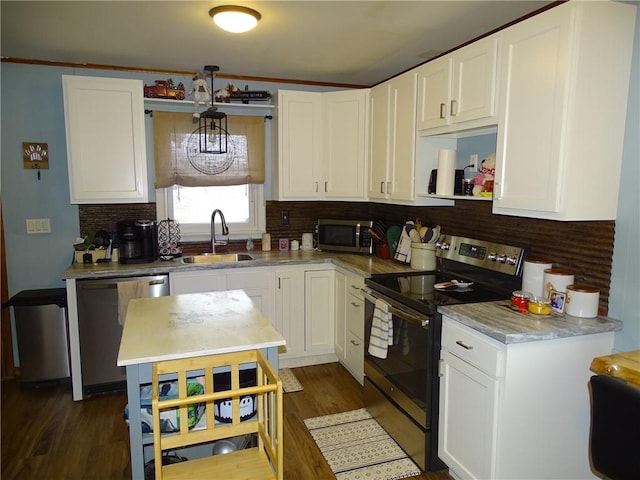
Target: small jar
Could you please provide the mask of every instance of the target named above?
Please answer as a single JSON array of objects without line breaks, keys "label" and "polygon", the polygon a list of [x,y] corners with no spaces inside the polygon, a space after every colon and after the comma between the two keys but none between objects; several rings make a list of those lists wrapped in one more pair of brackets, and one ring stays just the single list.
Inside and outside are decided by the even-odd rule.
[{"label": "small jar", "polygon": [[532,295],[528,292],[520,290],[512,292],[511,300],[511,304],[516,307],[521,311],[526,312],[528,309],[529,300]]},{"label": "small jar", "polygon": [[534,314],[541,315],[547,315],[551,314],[551,305],[549,299],[541,297],[535,297],[530,299],[529,298],[528,308],[529,312]]}]

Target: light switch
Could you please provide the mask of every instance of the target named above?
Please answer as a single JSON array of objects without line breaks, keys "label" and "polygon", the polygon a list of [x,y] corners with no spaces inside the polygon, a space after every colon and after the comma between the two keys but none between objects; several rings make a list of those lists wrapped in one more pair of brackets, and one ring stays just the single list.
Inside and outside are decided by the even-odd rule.
[{"label": "light switch", "polygon": [[36,234],[51,233],[51,227],[49,218],[37,218],[35,219],[27,219],[26,222],[27,230],[27,234]]}]

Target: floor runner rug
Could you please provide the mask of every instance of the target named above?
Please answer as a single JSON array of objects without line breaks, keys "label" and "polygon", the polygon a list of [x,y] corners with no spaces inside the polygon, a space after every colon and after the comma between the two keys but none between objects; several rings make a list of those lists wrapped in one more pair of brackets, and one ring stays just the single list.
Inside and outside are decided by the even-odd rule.
[{"label": "floor runner rug", "polygon": [[286,393],[290,393],[299,391],[303,390],[303,387],[291,369],[285,368],[279,370],[279,375],[282,381],[283,387],[283,391]]},{"label": "floor runner rug", "polygon": [[304,420],[305,424],[338,480],[395,480],[420,475],[421,471],[369,413],[365,408],[348,412],[312,418]]}]

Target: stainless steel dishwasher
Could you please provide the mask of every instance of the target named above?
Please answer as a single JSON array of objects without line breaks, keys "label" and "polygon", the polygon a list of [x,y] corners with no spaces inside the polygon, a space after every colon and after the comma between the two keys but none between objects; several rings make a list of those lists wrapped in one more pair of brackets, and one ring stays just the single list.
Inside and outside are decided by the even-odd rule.
[{"label": "stainless steel dishwasher", "polygon": [[126,375],[125,368],[116,366],[117,357],[123,329],[118,320],[118,283],[122,282],[141,281],[148,282],[150,298],[169,295],[169,279],[168,275],[149,276],[77,281],[77,296],[82,384],[84,395],[126,390]]}]

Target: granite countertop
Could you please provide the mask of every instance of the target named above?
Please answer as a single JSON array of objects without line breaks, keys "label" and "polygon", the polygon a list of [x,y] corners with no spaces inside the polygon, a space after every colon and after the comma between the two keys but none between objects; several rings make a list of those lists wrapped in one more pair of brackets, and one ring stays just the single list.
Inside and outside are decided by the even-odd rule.
[{"label": "granite countertop", "polygon": [[511,344],[578,336],[607,332],[622,330],[622,322],[607,317],[585,318],[574,317],[566,314],[558,315],[539,315],[519,313],[510,309],[508,300],[482,303],[442,306],[438,307],[439,312],[467,326],[504,344]]},{"label": "granite countertop", "polygon": [[[252,350],[285,345],[285,339],[270,323],[242,289],[228,291],[188,294],[161,297],[132,299],[128,307],[117,362],[117,366],[122,366],[216,354]],[[211,335],[206,333],[223,329],[225,335]]]},{"label": "granite countertop", "polygon": [[238,268],[243,268],[305,264],[329,263],[359,275],[370,276],[376,274],[412,271],[409,265],[393,260],[384,260],[374,256],[313,251],[309,252],[299,250],[285,252],[275,251],[265,252],[261,251],[241,252],[250,254],[255,260],[235,262],[184,264],[179,258],[168,261],[159,260],[151,263],[137,264],[104,263],[92,264],[73,264],[62,272],[62,279],[91,279],[166,274],[170,272]]}]

